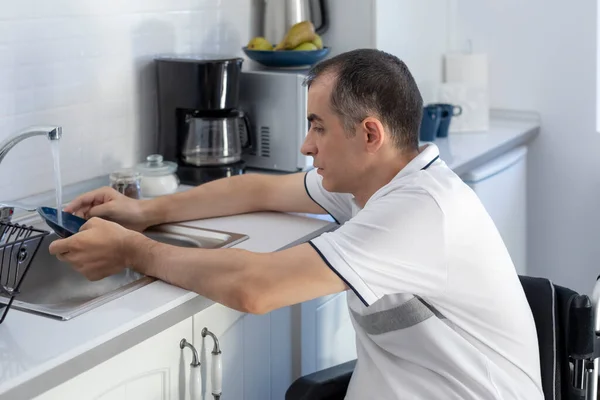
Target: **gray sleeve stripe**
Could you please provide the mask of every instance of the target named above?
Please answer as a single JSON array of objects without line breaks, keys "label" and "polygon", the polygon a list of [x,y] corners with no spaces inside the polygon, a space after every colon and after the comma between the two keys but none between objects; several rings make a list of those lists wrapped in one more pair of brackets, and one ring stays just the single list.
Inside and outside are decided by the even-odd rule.
[{"label": "gray sleeve stripe", "polygon": [[377,335],[408,328],[418,324],[436,315],[433,311],[418,298],[415,297],[410,300],[397,307],[367,315],[361,315],[351,310],[353,316],[358,325],[362,327],[368,334]]}]

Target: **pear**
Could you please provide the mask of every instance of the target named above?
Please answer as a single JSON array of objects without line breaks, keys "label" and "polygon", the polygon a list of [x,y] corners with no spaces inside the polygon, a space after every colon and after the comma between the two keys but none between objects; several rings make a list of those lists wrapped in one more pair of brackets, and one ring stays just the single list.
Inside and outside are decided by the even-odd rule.
[{"label": "pear", "polygon": [[316,37],[312,42],[316,47],[318,49],[323,49],[323,45],[322,38],[317,34],[316,33]]},{"label": "pear", "polygon": [[295,48],[301,44],[305,42],[311,42],[315,39],[316,35],[315,31],[314,26],[311,21],[304,21],[295,24],[290,28],[283,39],[275,48],[275,50],[290,50]]},{"label": "pear", "polygon": [[303,43],[293,49],[295,51],[311,51],[316,50],[318,49],[316,45],[314,43],[310,42],[307,42]]},{"label": "pear", "polygon": [[263,37],[253,37],[255,38],[251,39],[247,46],[248,49],[255,50],[265,50],[269,51],[273,50],[273,46],[268,40]]}]

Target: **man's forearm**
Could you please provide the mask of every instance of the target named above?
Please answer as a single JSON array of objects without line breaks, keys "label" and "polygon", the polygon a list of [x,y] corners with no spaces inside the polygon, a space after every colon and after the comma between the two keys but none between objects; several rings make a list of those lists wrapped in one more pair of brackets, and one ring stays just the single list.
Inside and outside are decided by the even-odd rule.
[{"label": "man's forearm", "polygon": [[261,276],[253,271],[251,266],[260,265],[261,254],[253,253],[239,249],[196,249],[176,247],[156,242],[145,237],[140,234],[132,238],[128,245],[130,257],[128,264],[136,271],[200,294],[214,301],[236,310],[244,312],[255,313],[258,307],[255,303],[257,288],[260,284],[257,280]]},{"label": "man's forearm", "polygon": [[209,182],[187,191],[157,198],[144,202],[145,213],[150,225],[199,219],[238,214],[262,210],[265,181],[268,177],[255,174],[247,174]]}]

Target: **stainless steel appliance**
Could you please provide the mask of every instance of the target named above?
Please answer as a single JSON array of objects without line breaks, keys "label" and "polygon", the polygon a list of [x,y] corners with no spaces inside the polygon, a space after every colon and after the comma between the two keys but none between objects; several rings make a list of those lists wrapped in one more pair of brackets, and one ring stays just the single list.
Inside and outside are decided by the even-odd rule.
[{"label": "stainless steel appliance", "polygon": [[329,26],[329,16],[327,6],[327,0],[264,0],[262,14],[261,36],[263,36],[271,42],[275,44],[282,40],[291,26],[302,21],[311,21],[315,27],[316,33],[320,35],[326,32]]},{"label": "stainless steel appliance", "polygon": [[252,146],[249,152],[245,153],[242,157],[248,167],[285,172],[295,172],[308,169],[312,166],[312,157],[307,157],[301,154],[300,150],[308,130],[307,111],[307,88],[302,84],[308,70],[259,70],[242,72],[240,87],[240,108],[247,112],[250,117],[252,129]]},{"label": "stainless steel appliance", "polygon": [[239,109],[240,81],[243,59],[238,57],[227,57],[207,55],[180,56],[160,57],[155,60],[157,72],[158,132],[156,150],[165,160],[178,162],[177,174],[182,183],[195,185],[219,178],[244,173],[244,162],[241,158],[243,152],[250,144],[248,117]]}]

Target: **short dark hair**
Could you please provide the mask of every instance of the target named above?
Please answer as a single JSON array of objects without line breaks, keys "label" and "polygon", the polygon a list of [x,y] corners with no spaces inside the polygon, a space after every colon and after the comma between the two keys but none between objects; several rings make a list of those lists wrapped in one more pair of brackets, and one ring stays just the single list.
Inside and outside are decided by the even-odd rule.
[{"label": "short dark hair", "polygon": [[339,115],[347,132],[354,132],[356,125],[369,116],[377,117],[391,133],[395,146],[400,149],[417,149],[419,132],[423,110],[423,100],[415,81],[405,63],[396,57],[383,51],[372,49],[358,49],[343,53],[319,63],[312,67],[304,81],[304,85],[309,87],[316,79],[325,74],[332,73],[336,78],[331,96],[332,109]]}]

